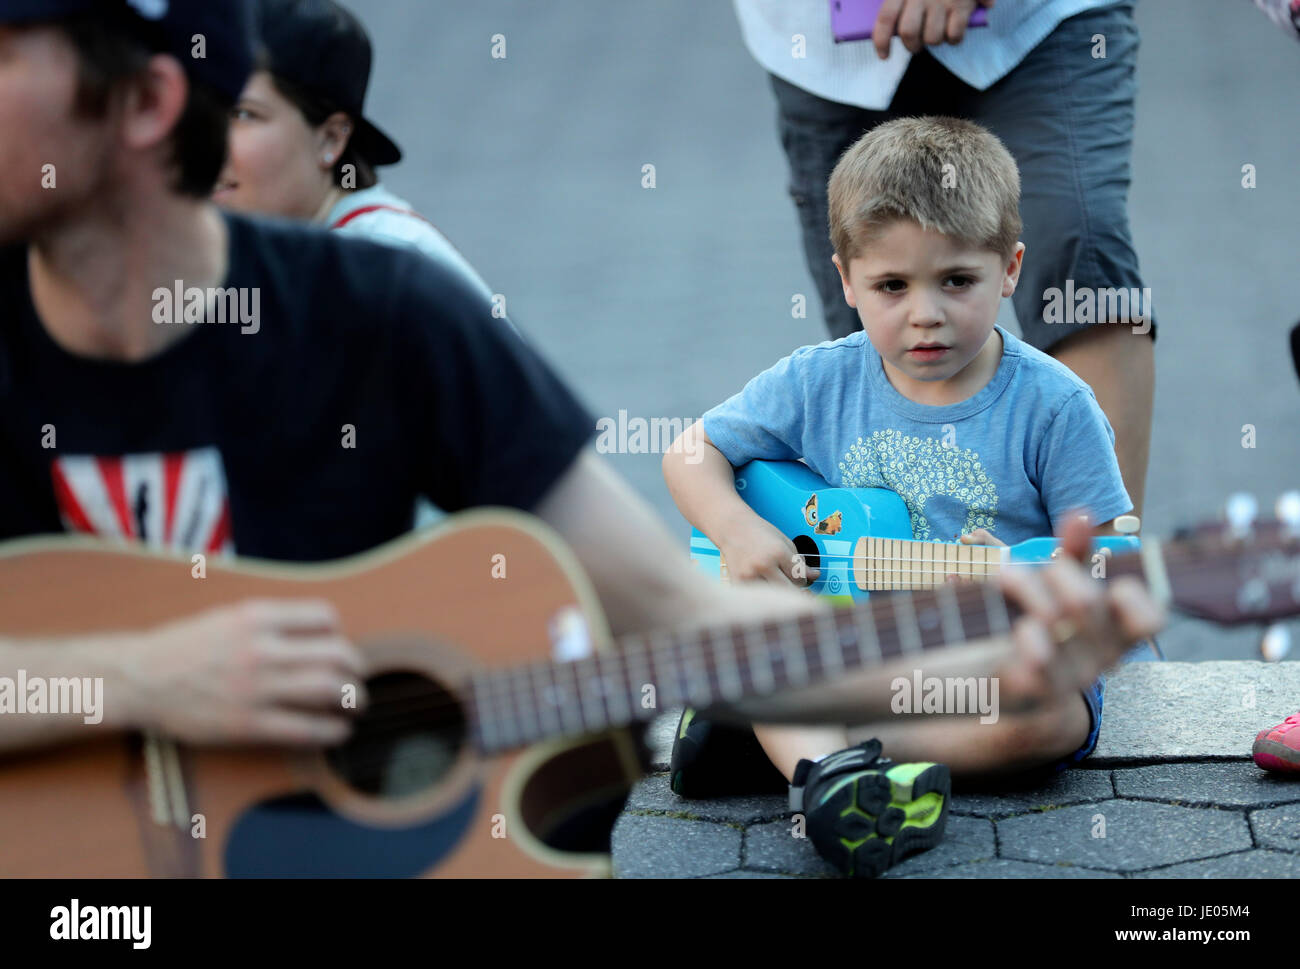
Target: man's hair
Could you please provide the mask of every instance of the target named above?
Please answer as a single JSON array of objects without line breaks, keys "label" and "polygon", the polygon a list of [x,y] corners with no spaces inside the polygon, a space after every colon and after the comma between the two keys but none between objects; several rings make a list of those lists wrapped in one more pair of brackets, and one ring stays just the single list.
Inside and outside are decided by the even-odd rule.
[{"label": "man's hair", "polygon": [[[54,24],[68,36],[79,57],[78,82],[74,109],[80,116],[95,119],[105,117],[115,89],[124,82],[141,74],[154,54],[170,52],[165,38],[156,26],[131,13],[126,7],[109,6],[100,11],[71,16]],[[172,133],[172,162],[179,173],[173,189],[184,195],[207,199],[214,188],[226,158],[230,110],[224,98],[214,90],[190,77],[188,101]]]},{"label": "man's hair", "polygon": [[828,187],[829,222],[832,245],[844,268],[893,223],[905,219],[971,246],[1011,256],[1022,228],[1019,210],[1020,181],[1016,163],[1001,141],[989,131],[972,122],[948,117],[900,118],[877,126],[848,149],[835,165]]},{"label": "man's hair", "polygon": [[[317,127],[333,114],[344,110],[314,95],[295,83],[271,71],[270,75],[277,90],[298,109],[310,126]],[[359,133],[358,119],[349,113],[352,124],[352,134],[344,151],[334,166],[333,177],[335,185],[342,185],[345,166],[350,165],[355,169],[355,189],[373,188],[378,182],[373,166],[356,147]]]}]

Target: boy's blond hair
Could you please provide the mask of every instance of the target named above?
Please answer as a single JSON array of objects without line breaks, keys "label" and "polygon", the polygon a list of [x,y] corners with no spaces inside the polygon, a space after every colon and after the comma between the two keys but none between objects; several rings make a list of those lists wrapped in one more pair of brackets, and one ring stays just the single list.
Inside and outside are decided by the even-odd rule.
[{"label": "boy's blond hair", "polygon": [[905,219],[979,249],[992,250],[1009,259],[1016,245],[1022,226],[1019,210],[1020,181],[1016,163],[1001,141],[985,128],[965,120],[948,117],[901,118],[881,124],[862,137],[841,156],[832,173],[828,190],[830,238],[844,268],[892,223]]}]

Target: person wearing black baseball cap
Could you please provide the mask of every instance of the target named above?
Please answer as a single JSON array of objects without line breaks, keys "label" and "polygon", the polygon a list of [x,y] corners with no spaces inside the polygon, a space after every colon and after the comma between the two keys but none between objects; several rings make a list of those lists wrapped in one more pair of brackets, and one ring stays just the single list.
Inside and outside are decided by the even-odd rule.
[{"label": "person wearing black baseball cap", "polygon": [[218,204],[236,211],[276,215],[302,220],[377,241],[410,246],[457,270],[485,292],[491,292],[477,272],[441,232],[410,205],[380,184],[374,169],[401,161],[402,153],[396,143],[366,116],[365,102],[372,68],[372,45],[363,25],[349,10],[333,0],[257,0],[263,57],[232,113],[229,157],[213,197]]}]

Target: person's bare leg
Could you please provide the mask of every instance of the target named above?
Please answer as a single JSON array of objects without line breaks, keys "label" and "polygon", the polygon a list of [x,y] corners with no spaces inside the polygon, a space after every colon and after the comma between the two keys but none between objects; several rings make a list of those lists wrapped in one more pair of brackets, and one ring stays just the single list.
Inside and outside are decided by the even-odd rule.
[{"label": "person's bare leg", "polygon": [[821,726],[783,726],[754,724],[754,732],[768,757],[788,780],[792,780],[796,766],[801,759],[813,760],[851,746],[845,727]]},{"label": "person's bare leg", "polygon": [[1125,486],[1134,504],[1134,515],[1142,516],[1151,437],[1155,371],[1153,341],[1149,333],[1134,333],[1131,324],[1107,324],[1094,326],[1066,338],[1051,348],[1050,354],[1068,367],[1092,388],[1116,435],[1115,450]]},{"label": "person's bare leg", "polygon": [[1087,738],[1091,725],[1088,709],[1082,695],[1077,695],[1032,714],[1004,715],[994,724],[981,724],[978,717],[904,717],[848,728],[847,733],[850,745],[874,737],[881,741],[884,756],[898,763],[931,761],[946,764],[954,776],[975,776],[1011,772],[1052,763],[1078,750]]}]

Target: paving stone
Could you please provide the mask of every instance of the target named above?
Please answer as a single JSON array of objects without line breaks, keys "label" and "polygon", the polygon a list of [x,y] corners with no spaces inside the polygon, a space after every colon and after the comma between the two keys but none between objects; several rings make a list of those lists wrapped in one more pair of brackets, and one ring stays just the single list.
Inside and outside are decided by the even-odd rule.
[{"label": "paving stone", "polygon": [[[1051,863],[1061,862],[1104,870],[1131,871],[1204,858],[1254,847],[1242,812],[1176,806],[1134,801],[1115,800],[1089,805],[1081,805],[1012,818],[998,823],[1000,857]],[[1105,837],[1093,837],[1095,815],[1104,817]]]},{"label": "paving stone", "polygon": [[1028,787],[1011,785],[974,787],[967,784],[955,789],[950,810],[952,814],[994,817],[1025,813],[1045,807],[1056,807],[1084,802],[1105,800],[1114,797],[1109,770],[1071,769],[1055,775],[1044,784]]},{"label": "paving stone", "polygon": [[669,774],[662,773],[650,776],[637,783],[630,794],[624,810],[633,811],[663,811],[678,816],[688,815],[699,819],[743,824],[789,816],[788,796],[750,796],[709,799],[687,799],[679,797],[669,789]]},{"label": "paving stone", "polygon": [[943,840],[934,848],[909,857],[885,872],[882,877],[906,877],[910,875],[930,875],[963,863],[994,858],[996,854],[993,822],[983,818],[949,816]]},{"label": "paving stone", "polygon": [[902,875],[907,878],[939,878],[950,879],[969,878],[992,879],[1031,878],[1033,879],[1088,878],[1118,879],[1122,877],[1113,872],[1099,871],[1068,865],[1051,865],[1004,859],[989,859],[984,861],[963,864],[931,873]]},{"label": "paving stone", "polygon": [[1089,761],[1098,766],[1146,761],[1236,759],[1248,756],[1256,733],[1294,713],[1300,690],[1300,663],[1225,661],[1194,663],[1131,663],[1108,675],[1103,721],[1098,746]]},{"label": "paving stone", "polygon": [[682,713],[682,708],[671,708],[651,722],[645,734],[645,742],[651,751],[651,770],[664,771],[668,769],[675,732]]},{"label": "paving stone", "polygon": [[789,879],[795,876],[778,873],[748,870],[742,869],[737,869],[732,871],[714,875],[704,876],[704,880],[727,879]]},{"label": "paving stone", "polygon": [[1300,855],[1283,852],[1257,849],[1217,858],[1179,864],[1148,872],[1135,873],[1134,878],[1300,878]]},{"label": "paving stone", "polygon": [[1292,851],[1300,851],[1300,805],[1287,806],[1251,812],[1250,819],[1257,842],[1261,847],[1282,849]]},{"label": "paving stone", "polygon": [[1249,761],[1239,763],[1177,763],[1119,770],[1114,771],[1116,793],[1121,797],[1132,797],[1195,804],[1241,807],[1261,807],[1300,801],[1300,778],[1264,772]]},{"label": "paving stone", "polygon": [[792,836],[793,824],[789,819],[752,825],[745,829],[742,864],[745,869],[820,877],[841,877],[839,871],[820,858],[810,840]]},{"label": "paving stone", "polygon": [[671,878],[703,876],[733,870],[740,865],[741,831],[723,824],[624,813],[619,819],[612,834],[612,849],[615,878]]}]

